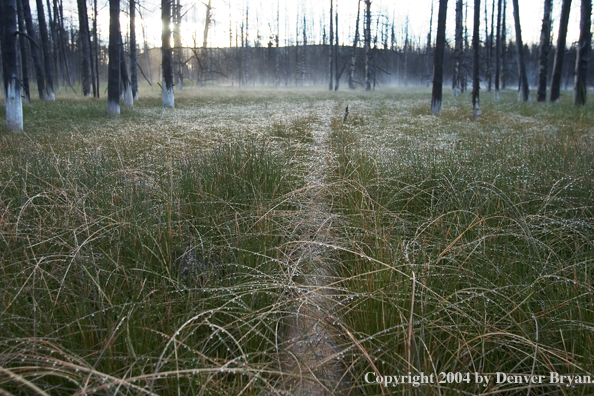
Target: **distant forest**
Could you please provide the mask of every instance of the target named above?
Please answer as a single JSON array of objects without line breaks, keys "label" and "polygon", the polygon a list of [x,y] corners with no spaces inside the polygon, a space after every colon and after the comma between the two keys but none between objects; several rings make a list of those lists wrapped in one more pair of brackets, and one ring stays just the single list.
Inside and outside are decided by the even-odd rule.
[{"label": "distant forest", "polygon": [[[329,78],[328,58],[331,47],[326,33],[319,44],[307,44],[307,36],[299,37],[298,45],[280,46],[271,38],[267,43],[255,40],[249,43],[242,36],[235,40],[236,46],[231,48],[173,47],[173,70],[176,89],[212,85],[235,86],[282,86],[327,85]],[[371,43],[371,76],[373,89],[385,86],[430,86],[432,81],[434,44],[418,37],[406,37],[397,44],[394,32],[394,25],[374,28],[372,22]],[[54,18],[50,12],[48,37],[55,91],[70,90],[79,93],[83,77],[83,49],[79,24]],[[357,45],[339,46],[335,69],[339,76],[339,88],[349,87],[350,67],[354,64],[351,87],[365,86],[365,50],[363,40],[359,39]],[[148,48],[146,42],[136,44],[139,82],[160,83],[162,78],[161,47]],[[501,88],[513,88],[518,86],[517,48],[513,39],[501,44]],[[107,84],[108,57],[108,43],[97,40],[96,46],[91,17],[89,40],[96,64],[92,67],[94,81]],[[492,38],[480,43],[480,78],[482,88],[490,90],[494,76],[493,56],[487,56],[493,49]],[[460,89],[463,93],[472,83],[472,54],[469,32],[465,32],[460,67]],[[539,62],[539,44],[524,45],[524,53],[529,85],[535,88],[538,84]],[[565,61],[560,89],[573,89],[577,43],[568,43],[565,53]],[[446,43],[444,62],[444,86],[451,85],[455,66],[454,40]],[[128,32],[123,32],[123,42],[126,64],[130,65],[130,38]],[[548,60],[548,81],[550,81],[556,49],[552,45]],[[588,70],[588,85],[593,85],[594,66],[591,61]],[[33,26],[38,38],[41,34],[38,18],[33,18]],[[29,80],[36,81],[36,68],[29,67]],[[31,51],[26,51],[29,65],[34,65]],[[509,25],[507,35],[513,37],[513,28]],[[60,15],[60,3],[55,11]],[[41,50],[39,56],[43,59],[44,54]]]}]

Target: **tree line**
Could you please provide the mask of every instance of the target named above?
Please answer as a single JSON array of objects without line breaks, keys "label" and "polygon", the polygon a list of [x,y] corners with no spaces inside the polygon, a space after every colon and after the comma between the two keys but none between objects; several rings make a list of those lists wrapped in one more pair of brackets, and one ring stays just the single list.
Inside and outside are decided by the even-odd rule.
[{"label": "tree line", "polygon": [[[545,0],[540,43],[530,46],[523,44],[518,0],[474,0],[472,24],[468,23],[468,2],[455,0],[455,38],[448,43],[445,36],[448,0],[437,0],[437,26],[433,43],[433,4],[426,42],[408,34],[408,22],[400,27],[379,12],[374,13],[371,0],[356,0],[358,4],[356,20],[348,22],[355,26],[351,45],[339,44],[339,23],[345,23],[338,15],[337,0],[329,0],[327,24],[323,26],[323,37],[317,44],[309,37],[307,18],[297,24],[294,45],[279,46],[279,15],[266,43],[258,32],[255,39],[249,40],[249,8],[245,7],[245,15],[233,41],[233,29],[229,27],[229,48],[208,48],[208,41],[213,9],[212,0],[204,3],[205,21],[202,45],[182,46],[180,25],[185,21],[182,0],[161,0],[162,33],[160,50],[150,49],[145,38],[143,47],[136,40],[136,15],[142,9],[136,0],[129,0],[126,9],[122,11],[120,0],[109,0],[109,43],[99,42],[97,31],[97,0],[77,0],[78,25],[65,26],[62,0],[47,0],[46,10],[42,0],[36,0],[37,18],[33,18],[29,0],[2,0],[2,68],[8,129],[22,129],[22,100],[30,101],[29,80],[34,76],[40,100],[53,101],[56,86],[76,92],[75,85],[80,84],[82,96],[101,97],[100,86],[107,76],[108,114],[119,114],[120,99],[128,107],[138,100],[138,73],[151,84],[160,84],[163,106],[174,107],[174,88],[178,90],[188,85],[200,86],[209,84],[246,86],[261,85],[328,85],[329,90],[339,90],[342,83],[351,90],[360,87],[368,91],[383,85],[432,85],[431,111],[440,113],[444,85],[450,81],[453,96],[465,93],[471,85],[474,117],[480,116],[479,93],[481,86],[499,98],[499,89],[517,85],[520,100],[530,101],[529,85],[537,86],[537,101],[545,101],[548,90],[552,103],[559,100],[561,88],[573,82],[575,105],[585,106],[589,76],[593,75],[589,57],[591,46],[590,24],[592,0],[581,0],[580,35],[578,43],[567,46],[566,40],[571,0],[563,0],[556,46],[551,43],[551,26],[552,0]],[[129,32],[122,32],[119,15],[125,11],[129,18]],[[509,7],[513,12],[513,21],[506,20]]]}]

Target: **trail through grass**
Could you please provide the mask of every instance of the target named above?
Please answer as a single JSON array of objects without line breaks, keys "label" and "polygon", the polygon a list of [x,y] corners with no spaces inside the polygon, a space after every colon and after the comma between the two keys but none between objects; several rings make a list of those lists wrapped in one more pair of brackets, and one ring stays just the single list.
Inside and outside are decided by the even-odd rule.
[{"label": "trail through grass", "polygon": [[[563,387],[548,383],[549,373],[593,376],[594,322],[592,283],[594,260],[594,112],[569,105],[518,104],[510,91],[498,103],[482,100],[483,118],[472,123],[467,97],[445,99],[442,117],[430,117],[426,91],[347,92],[214,89],[176,93],[176,109],[161,109],[157,93],[112,119],[105,116],[104,103],[65,96],[52,103],[34,102],[24,108],[26,134],[0,134],[0,389],[11,394],[181,394],[254,395],[296,392],[308,382],[324,393],[363,395],[392,394],[590,394],[594,384]],[[492,376],[489,386],[468,382],[382,387],[374,381],[378,376],[410,374],[479,373]],[[299,336],[291,335],[298,317],[314,319],[305,332],[310,342],[328,346],[315,370],[306,373],[308,354],[299,356]],[[179,268],[188,243],[195,249],[197,260],[210,266],[197,276],[185,276]],[[544,384],[495,383],[496,373],[546,375]],[[347,103],[351,114],[341,123]]]}]

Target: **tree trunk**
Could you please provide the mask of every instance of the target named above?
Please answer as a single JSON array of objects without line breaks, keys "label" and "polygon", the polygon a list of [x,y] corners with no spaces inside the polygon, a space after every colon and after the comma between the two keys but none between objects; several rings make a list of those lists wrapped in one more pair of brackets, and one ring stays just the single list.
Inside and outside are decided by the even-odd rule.
[{"label": "tree trunk", "polygon": [[133,100],[138,100],[138,84],[137,61],[137,51],[135,19],[135,11],[136,5],[135,0],[130,0],[130,63],[131,85],[132,94]]},{"label": "tree trunk", "polygon": [[371,4],[371,0],[365,0],[366,7],[365,14],[364,36],[365,54],[365,88],[367,92],[371,90],[371,40],[371,9],[370,11]]},{"label": "tree trunk", "polygon": [[37,35],[33,24],[29,2],[28,0],[19,0],[22,5],[28,36],[35,40],[35,44],[30,46],[36,78],[39,98],[44,101],[46,97],[45,92],[45,82],[43,69],[39,49],[39,42],[37,39]]},{"label": "tree trunk", "polygon": [[183,88],[183,82],[182,57],[181,27],[181,7],[180,0],[174,1],[173,18],[173,30],[174,47],[175,47],[173,52],[175,73],[178,87],[181,91]]},{"label": "tree trunk", "polygon": [[489,41],[488,18],[488,0],[485,0],[484,16],[485,26],[485,63],[486,67],[485,74],[485,79],[487,83],[487,91],[490,92],[491,90],[491,63],[489,47],[490,47]]},{"label": "tree trunk", "polygon": [[211,10],[211,0],[209,0],[207,5],[206,6],[206,14],[204,30],[203,37],[203,48],[207,48],[208,42],[208,35],[209,29],[211,22],[211,15],[212,17]]},{"label": "tree trunk", "polygon": [[120,41],[120,47],[119,45],[120,53],[120,71],[121,75],[120,79],[123,97],[124,99],[124,106],[129,107],[133,107],[133,97],[131,85],[128,75],[127,67],[125,58],[125,54],[123,42],[121,32],[120,33],[119,37]]},{"label": "tree trunk", "polygon": [[458,96],[460,88],[460,81],[462,53],[463,39],[463,21],[462,12],[463,0],[456,0],[456,18],[455,37],[454,66],[454,70],[453,74],[452,83],[453,96]]},{"label": "tree trunk", "polygon": [[[59,17],[60,18],[56,17],[57,21],[58,47],[61,47],[61,51],[59,51],[62,57],[64,64],[66,74],[65,79],[72,89],[72,82],[69,65],[67,57],[66,45],[68,42],[68,36],[66,32],[66,37],[64,37],[65,29],[64,30],[63,11],[62,3],[60,0],[60,5],[58,9],[57,0],[54,0],[54,9],[59,10]],[[74,34],[71,35],[74,36]]]},{"label": "tree trunk", "polygon": [[51,42],[53,45],[53,63],[55,75],[54,76],[55,89],[60,93],[60,70],[59,55],[57,38],[58,22],[56,18],[57,12],[57,7],[54,7],[54,18],[52,22],[51,6],[50,1],[51,0],[47,0],[48,19],[50,32]]},{"label": "tree trunk", "polygon": [[553,69],[551,86],[550,99],[551,102],[558,102],[560,95],[560,86],[562,74],[562,70],[565,52],[566,40],[568,24],[571,6],[571,0],[563,0],[560,21],[558,37]]},{"label": "tree trunk", "polygon": [[307,53],[306,54],[307,48],[307,43],[306,22],[306,17],[304,13],[303,20],[303,46],[301,64],[301,85],[305,84],[306,69]]},{"label": "tree trunk", "polygon": [[445,35],[447,11],[447,0],[440,0],[439,2],[438,21],[436,43],[434,58],[434,65],[433,80],[432,97],[431,110],[432,114],[441,114],[443,79],[443,65],[445,49]]},{"label": "tree trunk", "polygon": [[330,73],[329,82],[329,90],[332,91],[333,89],[334,78],[333,74],[334,70],[333,63],[333,46],[334,38],[333,5],[333,0],[330,0],[330,36],[329,59],[329,75]]},{"label": "tree trunk", "polygon": [[42,46],[44,61],[44,66],[46,83],[45,96],[45,100],[51,101],[55,100],[53,84],[53,74],[51,62],[51,53],[49,44],[48,33],[42,0],[36,0],[38,15],[38,20]]},{"label": "tree trunk", "polygon": [[518,71],[520,82],[519,99],[525,102],[530,102],[530,95],[525,63],[524,58],[523,49],[523,43],[521,33],[521,26],[520,21],[518,0],[512,0],[514,11],[514,17],[516,37]]},{"label": "tree trunk", "polygon": [[339,90],[339,81],[340,77],[339,73],[338,54],[339,43],[338,26],[338,1],[336,6],[335,13],[335,37],[334,56],[335,78],[335,83],[334,90],[337,91]]},{"label": "tree trunk", "polygon": [[108,77],[108,88],[107,111],[109,115],[120,115],[120,53],[120,23],[119,19],[120,9],[120,0],[110,0],[110,17],[109,40],[109,54]]},{"label": "tree trunk", "polygon": [[473,36],[472,42],[473,52],[473,87],[472,94],[473,114],[473,118],[476,119],[480,116],[479,95],[480,86],[479,71],[479,57],[480,43],[479,39],[480,19],[480,0],[474,0],[474,13]]},{"label": "tree trunk", "polygon": [[173,70],[172,63],[173,63],[170,39],[171,41],[171,32],[169,27],[171,20],[171,0],[161,0],[162,12],[162,89],[162,106],[174,108]]},{"label": "tree trunk", "polygon": [[581,107],[585,106],[587,94],[587,78],[588,66],[591,48],[591,27],[592,5],[592,0],[582,0],[581,5],[580,32],[577,51],[575,71],[574,100],[575,105]]},{"label": "tree trunk", "polygon": [[[24,93],[24,99],[26,103],[30,103],[30,85],[29,78],[28,55],[28,45],[26,37],[23,35],[19,35],[19,39],[21,59],[21,65],[22,79],[21,77]],[[23,12],[22,5],[20,0],[16,0],[17,11],[18,17],[18,28],[19,32],[26,32]]]},{"label": "tree trunk", "polygon": [[409,41],[409,37],[408,32],[409,22],[408,15],[405,20],[405,36],[403,52],[403,82],[405,86],[408,86],[408,61]]},{"label": "tree trunk", "polygon": [[94,17],[93,21],[94,53],[94,61],[96,85],[96,98],[100,98],[100,84],[98,64],[98,51],[99,47],[98,43],[97,22],[97,0],[94,0]]},{"label": "tree trunk", "polygon": [[1,34],[2,50],[2,60],[4,83],[4,100],[6,115],[6,123],[8,131],[23,131],[23,120],[21,94],[18,73],[17,59],[18,53],[16,37],[17,33],[17,9],[16,0],[2,0],[0,7],[2,18]]},{"label": "tree trunk", "polygon": [[548,64],[548,58],[550,50],[551,17],[552,5],[553,7],[552,0],[544,0],[544,12],[541,31],[539,54],[540,59],[538,84],[537,97],[537,102],[545,102],[546,99]]},{"label": "tree trunk", "polygon": [[[432,71],[432,67],[431,60],[432,34],[433,9],[434,2],[432,0],[431,3],[430,19],[429,30],[427,35],[426,54],[425,59],[426,57],[426,87],[430,87],[429,86],[433,77],[433,73],[435,66],[435,58],[434,56],[433,69]],[[440,95],[440,103],[441,101],[441,93]]]},{"label": "tree trunk", "polygon": [[83,96],[91,96],[91,53],[89,45],[88,13],[87,12],[86,0],[77,0],[78,5],[79,27],[79,39],[81,47],[82,69],[81,68],[82,86]]},{"label": "tree trunk", "polygon": [[489,60],[488,64],[489,68],[488,79],[488,90],[490,93],[492,87],[493,61],[493,52],[494,30],[494,26],[495,4],[495,0],[492,0],[491,25],[490,33],[488,43],[488,54]]},{"label": "tree trunk", "polygon": [[501,38],[501,57],[502,61],[501,70],[501,89],[505,89],[507,80],[507,62],[505,61],[507,58],[507,41],[506,36],[507,38],[506,18],[507,0],[503,0],[502,25]]},{"label": "tree trunk", "polygon": [[502,0],[498,0],[497,13],[496,41],[495,67],[495,99],[497,102],[500,98],[499,90],[500,88],[500,77],[501,55],[501,12]]},{"label": "tree trunk", "polygon": [[355,28],[355,33],[353,47],[352,52],[350,69],[349,78],[349,89],[355,89],[354,78],[355,67],[356,59],[356,50],[358,45],[359,37],[360,10],[360,6],[361,2],[358,0],[358,8],[356,21]]}]

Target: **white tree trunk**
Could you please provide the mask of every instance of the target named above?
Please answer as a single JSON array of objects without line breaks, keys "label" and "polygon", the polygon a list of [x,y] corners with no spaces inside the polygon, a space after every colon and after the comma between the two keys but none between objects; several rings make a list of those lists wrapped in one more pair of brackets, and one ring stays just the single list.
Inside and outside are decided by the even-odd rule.
[{"label": "white tree trunk", "polygon": [[173,88],[169,89],[169,91],[166,87],[166,84],[162,84],[162,103],[164,107],[174,108],[174,93]]},{"label": "white tree trunk", "polygon": [[5,99],[6,119],[7,129],[11,131],[23,131],[23,123],[22,104],[20,90],[16,79],[10,78],[5,90]]}]

